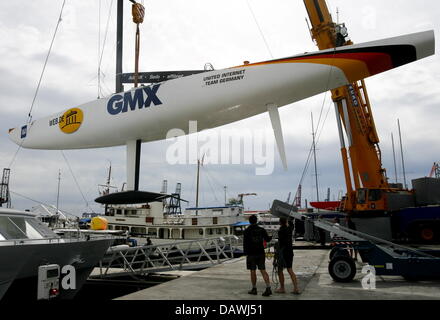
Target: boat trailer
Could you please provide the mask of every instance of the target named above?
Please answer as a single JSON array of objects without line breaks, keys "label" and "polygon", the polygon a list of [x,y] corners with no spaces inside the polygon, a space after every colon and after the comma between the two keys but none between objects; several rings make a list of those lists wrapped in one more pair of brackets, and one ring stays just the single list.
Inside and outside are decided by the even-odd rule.
[{"label": "boat trailer", "polygon": [[348,282],[352,281],[356,273],[356,265],[355,261],[350,254],[350,250],[356,250],[359,254],[363,262],[373,267],[376,275],[387,276],[401,276],[410,281],[440,278],[440,250],[420,250],[400,245],[354,230],[320,219],[313,222],[315,226],[330,232],[336,235],[334,239],[334,246],[329,255],[330,260],[328,269],[331,276],[336,282]]}]

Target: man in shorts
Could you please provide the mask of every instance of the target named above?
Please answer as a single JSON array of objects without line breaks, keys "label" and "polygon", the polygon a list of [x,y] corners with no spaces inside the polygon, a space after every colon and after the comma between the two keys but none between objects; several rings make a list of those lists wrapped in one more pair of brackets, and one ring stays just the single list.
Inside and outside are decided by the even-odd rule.
[{"label": "man in shorts", "polygon": [[247,293],[255,295],[257,294],[257,287],[256,289],[257,277],[256,272],[257,266],[260,271],[266,284],[266,289],[261,296],[269,296],[272,294],[269,276],[265,269],[265,254],[264,241],[268,242],[272,239],[268,235],[265,229],[257,225],[257,217],[253,215],[249,217],[250,226],[244,231],[244,237],[243,241],[244,253],[247,257],[246,260],[247,268],[250,272],[252,287],[252,289]]},{"label": "man in shorts", "polygon": [[281,216],[280,221],[280,228],[278,232],[278,273],[280,285],[280,288],[275,291],[278,293],[285,293],[284,278],[283,269],[286,268],[289,274],[293,284],[294,288],[292,292],[294,294],[300,294],[298,287],[297,279],[295,274],[292,269],[293,259],[294,253],[293,255],[292,237],[293,229],[293,225],[292,221],[287,222],[287,218]]}]

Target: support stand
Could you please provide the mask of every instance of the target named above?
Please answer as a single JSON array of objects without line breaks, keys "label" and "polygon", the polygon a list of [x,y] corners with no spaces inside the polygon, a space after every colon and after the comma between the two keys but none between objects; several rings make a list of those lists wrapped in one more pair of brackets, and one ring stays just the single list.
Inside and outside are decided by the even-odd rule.
[{"label": "support stand", "polygon": [[141,140],[133,140],[127,142],[127,191],[139,191],[139,181],[140,167],[141,145]]}]

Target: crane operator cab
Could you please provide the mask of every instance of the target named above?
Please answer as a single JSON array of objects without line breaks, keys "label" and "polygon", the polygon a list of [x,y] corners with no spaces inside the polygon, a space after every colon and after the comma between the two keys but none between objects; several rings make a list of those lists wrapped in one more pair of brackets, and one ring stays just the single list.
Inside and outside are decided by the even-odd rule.
[{"label": "crane operator cab", "polygon": [[385,210],[385,198],[383,194],[385,190],[379,189],[372,189],[362,188],[357,190],[356,195],[356,211],[374,211],[378,210],[382,211]]}]

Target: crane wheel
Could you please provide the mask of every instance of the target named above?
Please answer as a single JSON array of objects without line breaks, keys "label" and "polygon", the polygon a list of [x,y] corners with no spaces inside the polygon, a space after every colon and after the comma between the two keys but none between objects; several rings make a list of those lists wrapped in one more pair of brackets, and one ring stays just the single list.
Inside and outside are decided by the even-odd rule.
[{"label": "crane wheel", "polygon": [[347,283],[352,281],[356,273],[356,266],[354,261],[351,257],[343,256],[335,256],[330,262],[328,267],[329,273],[333,280],[337,282]]}]

